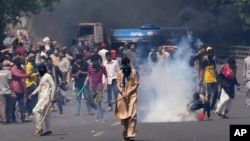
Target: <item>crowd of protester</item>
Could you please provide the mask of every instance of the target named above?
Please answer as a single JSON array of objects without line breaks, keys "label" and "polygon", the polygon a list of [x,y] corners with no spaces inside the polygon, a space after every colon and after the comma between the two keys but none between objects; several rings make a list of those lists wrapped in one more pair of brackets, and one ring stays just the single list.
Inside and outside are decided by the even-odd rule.
[{"label": "crowd of protester", "polygon": [[[136,44],[132,43],[125,47],[121,46],[116,50],[110,49],[106,43],[102,43],[97,46],[90,46],[88,41],[84,40],[77,45],[69,48],[58,46],[57,41],[53,40],[48,37],[43,38],[42,40],[34,45],[29,40],[28,36],[24,34],[20,34],[17,36],[9,36],[3,41],[4,45],[0,53],[0,81],[2,81],[0,88],[0,121],[4,124],[19,122],[26,122],[32,121],[32,110],[36,104],[38,97],[34,96],[28,100],[29,95],[36,89],[39,84],[40,77],[36,66],[42,63],[46,64],[48,72],[52,75],[56,86],[56,91],[55,100],[52,106],[51,110],[57,112],[56,103],[58,108],[60,117],[64,116],[63,106],[70,100],[66,95],[72,82],[72,88],[76,94],[76,101],[75,116],[79,116],[81,112],[81,102],[84,97],[89,115],[96,115],[96,120],[101,120],[103,111],[113,111],[112,100],[116,100],[119,92],[117,86],[117,73],[122,67],[122,58],[130,58],[131,67],[139,71],[140,69],[138,53],[136,51]],[[199,65],[198,74],[200,91],[193,96],[194,100],[198,105],[192,105],[190,111],[194,111],[203,107],[203,114],[199,116],[204,117],[206,112],[208,119],[212,118],[210,112],[214,110],[220,117],[227,118],[227,114],[232,102],[228,102],[234,98],[234,85],[239,85],[236,79],[236,63],[234,58],[229,59],[226,67],[217,74],[215,54],[213,48],[209,46],[205,46],[200,48],[196,55],[192,59],[189,66],[193,67]],[[152,47],[147,57],[146,61],[151,65],[162,63],[166,65],[173,57],[171,52],[163,46],[159,46],[158,48]],[[104,109],[101,103],[104,91],[99,89],[100,86],[107,92],[106,101],[103,103],[108,103],[108,108]],[[225,106],[225,101],[221,102],[216,106],[217,100],[221,95],[225,97],[225,93],[229,95],[226,99],[229,106]],[[219,78],[230,82],[227,87],[221,85]],[[205,100],[201,101],[198,94],[203,94]],[[20,121],[16,119],[20,116]],[[102,71],[96,72],[97,69]],[[221,77],[217,77],[219,73]],[[92,79],[91,83],[88,79]],[[233,71],[230,72],[230,67]],[[92,100],[97,99],[96,102]],[[211,97],[212,101],[210,102]]]}]

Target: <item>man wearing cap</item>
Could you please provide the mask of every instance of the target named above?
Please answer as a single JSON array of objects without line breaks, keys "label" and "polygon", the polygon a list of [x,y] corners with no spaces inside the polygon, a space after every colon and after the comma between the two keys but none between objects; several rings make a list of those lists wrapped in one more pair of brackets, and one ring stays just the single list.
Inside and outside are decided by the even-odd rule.
[{"label": "man wearing cap", "polygon": [[[35,67],[35,55],[32,53],[31,53],[27,56],[27,60],[28,62],[26,66],[25,65],[26,74],[32,73],[31,74],[25,81],[26,87],[26,89],[27,87],[26,92],[28,98],[28,94],[29,94],[36,89],[37,85],[38,78],[36,77],[38,77],[38,73]],[[37,98],[39,97],[35,96],[31,99],[27,99],[26,104],[26,109],[29,116],[33,115],[32,114],[32,110],[35,106],[37,102]]]},{"label": "man wearing cap", "polygon": [[[212,107],[214,110],[216,102],[216,101],[218,94],[217,76],[215,57],[213,48],[209,46],[209,47],[206,48],[206,55],[203,57],[202,62],[200,77],[200,83],[202,83],[204,84],[205,92],[205,101],[203,114],[207,113],[207,117],[210,121],[210,115]],[[210,106],[210,99],[212,95],[213,97],[212,103]]]},{"label": "man wearing cap", "polygon": [[104,64],[107,60],[105,54],[106,56],[107,51],[108,53],[107,47],[105,43],[101,43],[100,48],[101,46],[101,50],[99,50],[98,54],[100,55],[102,59],[102,63]]},{"label": "man wearing cap", "polygon": [[47,114],[45,113],[47,110],[47,109],[50,104],[50,103],[54,101],[55,92],[56,90],[55,83],[52,77],[48,72],[47,74],[47,67],[46,65],[42,63],[43,64],[39,64],[37,68],[39,73],[41,77],[40,82],[37,88],[29,95],[29,99],[31,99],[34,95],[38,94],[38,101],[36,105],[33,110],[34,117],[36,126],[36,129],[34,133],[32,134],[37,135],[41,133],[42,133],[42,128],[40,125],[42,121],[43,116],[46,116],[45,120],[46,126],[47,131],[45,133],[41,134],[42,136],[51,134],[52,133],[51,128],[51,124],[50,111],[49,109]]}]

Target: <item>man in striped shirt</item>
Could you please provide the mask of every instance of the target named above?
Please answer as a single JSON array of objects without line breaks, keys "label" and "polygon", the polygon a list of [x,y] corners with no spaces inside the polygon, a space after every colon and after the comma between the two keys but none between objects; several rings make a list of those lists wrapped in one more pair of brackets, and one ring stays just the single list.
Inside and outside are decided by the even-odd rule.
[{"label": "man in striped shirt", "polygon": [[[88,69],[88,75],[84,83],[84,84],[86,87],[89,79],[90,81],[90,87],[91,99],[91,103],[95,103],[97,105],[97,109],[96,120],[97,121],[101,120],[103,118],[104,110],[101,105],[102,101],[103,90],[104,91],[108,90],[107,89],[107,72],[105,66],[102,66],[100,61],[99,60],[99,56],[95,55],[94,54],[91,58],[91,60],[92,64],[89,64]],[[103,74],[105,77],[105,81],[103,84],[102,78]]]}]

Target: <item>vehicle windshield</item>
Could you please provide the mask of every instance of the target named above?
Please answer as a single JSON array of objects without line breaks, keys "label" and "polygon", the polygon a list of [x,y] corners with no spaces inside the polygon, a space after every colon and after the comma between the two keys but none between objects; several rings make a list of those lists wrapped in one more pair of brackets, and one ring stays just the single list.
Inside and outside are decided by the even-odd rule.
[{"label": "vehicle windshield", "polygon": [[92,35],[94,31],[94,27],[90,25],[85,25],[87,26],[80,26],[78,32],[78,37],[82,37]]}]

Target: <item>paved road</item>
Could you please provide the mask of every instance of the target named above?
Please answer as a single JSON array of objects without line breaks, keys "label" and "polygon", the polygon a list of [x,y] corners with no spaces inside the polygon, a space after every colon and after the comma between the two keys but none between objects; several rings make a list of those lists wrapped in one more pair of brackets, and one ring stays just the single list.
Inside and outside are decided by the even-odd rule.
[{"label": "paved road", "polygon": [[[89,141],[121,141],[121,130],[119,125],[119,121],[114,117],[113,112],[107,112],[103,121],[96,122],[94,116],[88,116],[84,105],[83,113],[81,116],[77,117],[74,116],[74,99],[64,106],[65,112],[65,117],[60,119],[58,113],[52,113],[53,119],[53,135],[44,137],[34,137],[32,133],[34,129],[34,123],[4,125],[0,125],[0,133],[1,141],[15,141],[19,140],[26,141],[76,141],[80,140]],[[250,124],[250,109],[247,109],[244,104],[244,100],[245,96],[242,94],[236,96],[232,109],[230,113],[230,119],[219,119],[216,115],[212,114],[213,121],[203,121],[181,122],[146,123],[139,122],[137,128],[138,132],[137,135],[136,140],[141,141],[183,141],[181,140],[190,141],[229,141],[229,125],[234,124]]]}]

